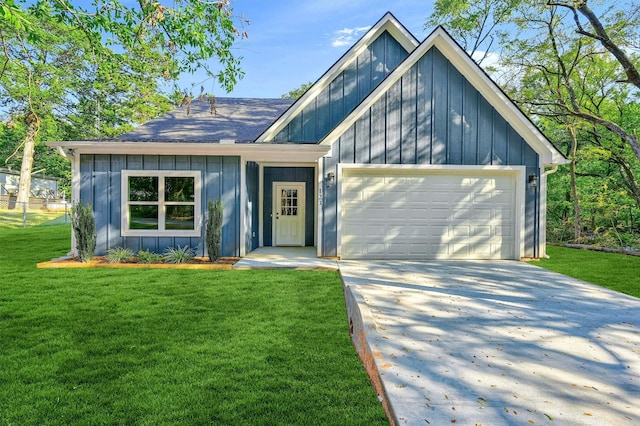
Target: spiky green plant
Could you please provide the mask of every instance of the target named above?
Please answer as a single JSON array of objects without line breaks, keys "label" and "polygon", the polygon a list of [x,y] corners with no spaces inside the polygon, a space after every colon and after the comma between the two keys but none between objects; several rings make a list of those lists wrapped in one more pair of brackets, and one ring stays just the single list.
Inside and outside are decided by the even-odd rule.
[{"label": "spiky green plant", "polygon": [[217,261],[221,255],[222,235],[223,213],[223,205],[220,199],[218,199],[214,202],[208,199],[206,229],[206,242],[209,260],[213,262]]},{"label": "spiky green plant", "polygon": [[128,248],[118,247],[114,247],[114,248],[107,250],[107,263],[121,263],[129,261],[135,256],[132,250]]},{"label": "spiky green plant", "polygon": [[72,225],[76,242],[76,248],[79,259],[83,262],[87,262],[93,258],[95,252],[96,242],[96,228],[95,221],[91,204],[76,203],[72,208]]},{"label": "spiky green plant", "polygon": [[177,248],[169,247],[165,250],[163,258],[166,263],[176,264],[185,263],[189,262],[194,256],[193,250],[187,245],[182,247],[178,245]]},{"label": "spiky green plant", "polygon": [[146,264],[157,263],[162,263],[164,256],[159,253],[155,253],[148,250],[140,250],[137,255],[138,261],[140,263]]}]

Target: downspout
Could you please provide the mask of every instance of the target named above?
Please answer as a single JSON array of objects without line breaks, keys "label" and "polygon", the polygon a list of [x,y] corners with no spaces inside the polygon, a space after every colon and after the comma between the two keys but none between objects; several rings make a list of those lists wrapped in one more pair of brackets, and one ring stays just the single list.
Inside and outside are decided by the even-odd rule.
[{"label": "downspout", "polygon": [[545,177],[551,174],[553,174],[557,172],[559,165],[557,164],[555,164],[551,169],[544,171],[543,176],[545,176]]},{"label": "downspout", "polygon": [[544,211],[540,213],[544,214],[544,220],[540,222],[544,223],[544,227],[545,228],[541,227],[540,232],[540,241],[544,243],[544,247],[542,247],[544,255],[543,258],[550,258],[546,252],[546,226],[547,194],[547,180],[548,176],[552,174],[557,172],[559,164],[554,164],[551,168],[547,170],[543,170],[541,174],[541,186],[544,185],[544,188],[540,188],[541,191],[544,190],[543,192],[545,196],[544,205]]},{"label": "downspout", "polygon": [[[62,146],[58,145],[56,148],[58,154],[71,161],[72,174],[71,185],[71,202],[72,210],[74,205],[80,201],[80,157],[73,148],[65,150]],[[77,257],[75,232],[71,226],[71,247],[67,255],[73,257]],[[73,216],[70,221],[73,223]],[[73,215],[72,211],[70,215]]]}]

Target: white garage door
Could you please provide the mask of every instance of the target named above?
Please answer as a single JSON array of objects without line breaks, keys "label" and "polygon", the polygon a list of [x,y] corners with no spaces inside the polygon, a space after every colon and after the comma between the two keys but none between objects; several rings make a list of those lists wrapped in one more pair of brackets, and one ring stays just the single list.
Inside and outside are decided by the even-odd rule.
[{"label": "white garage door", "polygon": [[340,202],[341,220],[341,257],[347,259],[363,258],[376,259],[516,259],[516,234],[515,213],[516,199],[515,176],[511,174],[496,174],[488,175],[481,172],[433,173],[424,172],[375,174],[370,171],[344,170]]}]

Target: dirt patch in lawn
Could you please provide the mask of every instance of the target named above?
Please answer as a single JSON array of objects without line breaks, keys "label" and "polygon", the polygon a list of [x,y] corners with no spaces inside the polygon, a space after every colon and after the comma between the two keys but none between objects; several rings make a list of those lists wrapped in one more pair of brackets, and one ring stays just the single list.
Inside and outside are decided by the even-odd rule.
[{"label": "dirt patch in lawn", "polygon": [[216,262],[211,262],[207,257],[196,257],[185,263],[174,264],[166,263],[139,263],[135,258],[129,261],[120,263],[108,263],[106,256],[96,256],[90,261],[82,263],[76,258],[66,257],[36,264],[38,268],[131,268],[164,269],[189,269],[212,270],[228,270],[232,269],[233,265],[239,261],[240,257],[225,257],[221,258]]}]

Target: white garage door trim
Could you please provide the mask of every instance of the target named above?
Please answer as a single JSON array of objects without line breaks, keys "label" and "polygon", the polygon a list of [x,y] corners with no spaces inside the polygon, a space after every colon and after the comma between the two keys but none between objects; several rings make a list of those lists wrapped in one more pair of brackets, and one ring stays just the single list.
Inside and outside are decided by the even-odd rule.
[{"label": "white garage door trim", "polygon": [[475,166],[445,165],[394,165],[350,164],[339,164],[337,180],[338,184],[338,205],[340,209],[337,218],[337,256],[342,257],[342,224],[344,212],[342,211],[343,187],[344,177],[356,173],[363,173],[375,175],[395,174],[420,175],[446,175],[469,176],[509,176],[514,179],[515,189],[514,223],[515,233],[514,238],[515,258],[520,259],[524,254],[524,225],[526,176],[526,166]]}]

